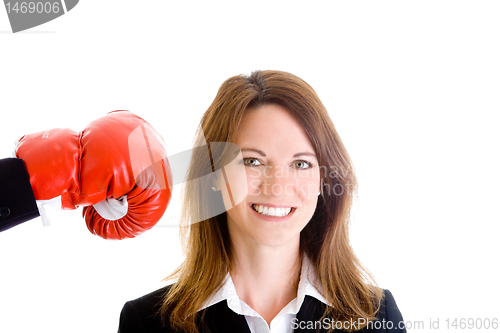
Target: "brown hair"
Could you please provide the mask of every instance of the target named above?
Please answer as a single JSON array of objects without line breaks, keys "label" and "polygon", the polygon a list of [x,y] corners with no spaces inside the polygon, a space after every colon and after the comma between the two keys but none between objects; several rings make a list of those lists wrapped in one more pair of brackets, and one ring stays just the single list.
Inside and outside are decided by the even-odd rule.
[{"label": "brown hair", "polygon": [[[287,109],[302,125],[315,150],[322,174],[323,189],[313,216],[301,233],[300,252],[308,255],[315,269],[325,297],[334,307],[328,307],[323,316],[342,322],[360,318],[373,319],[378,310],[383,296],[370,273],[363,267],[351,248],[348,235],[351,207],[357,191],[357,181],[351,160],[326,110],[315,91],[305,81],[290,73],[278,71],[255,71],[249,76],[240,75],[229,78],[221,86],[214,101],[202,117],[197,135],[197,144],[204,142],[232,142],[245,110],[267,104],[277,104]],[[183,191],[183,207],[181,232],[186,258],[182,265],[166,279],[178,278],[163,299],[161,314],[163,322],[169,320],[172,328],[189,332],[198,332],[195,315],[210,295],[220,288],[225,277],[231,269],[232,257],[226,214],[221,214],[197,223],[200,210],[210,209],[211,203],[201,194],[212,185],[207,180],[200,188],[186,185]],[[201,154],[194,151],[187,177],[192,180],[218,169],[206,161]]]}]

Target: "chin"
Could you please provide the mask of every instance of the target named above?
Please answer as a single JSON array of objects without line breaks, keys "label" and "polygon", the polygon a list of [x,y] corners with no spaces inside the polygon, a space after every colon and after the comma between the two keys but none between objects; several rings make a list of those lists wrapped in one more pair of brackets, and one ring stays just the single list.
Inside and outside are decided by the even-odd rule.
[{"label": "chin", "polygon": [[262,235],[257,235],[251,236],[252,240],[256,243],[260,245],[272,247],[279,247],[287,245],[292,245],[296,241],[298,246],[300,239],[300,233],[294,234],[285,233],[279,232],[267,232]]}]

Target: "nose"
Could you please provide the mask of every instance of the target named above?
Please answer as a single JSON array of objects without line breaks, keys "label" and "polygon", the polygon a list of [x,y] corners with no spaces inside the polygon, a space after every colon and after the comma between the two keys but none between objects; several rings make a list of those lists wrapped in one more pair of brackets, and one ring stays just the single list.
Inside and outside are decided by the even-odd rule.
[{"label": "nose", "polygon": [[293,177],[291,177],[283,170],[279,166],[275,167],[268,166],[264,168],[263,176],[263,180],[261,184],[261,190],[264,195],[281,196],[291,195],[295,193],[295,187],[293,181]]}]

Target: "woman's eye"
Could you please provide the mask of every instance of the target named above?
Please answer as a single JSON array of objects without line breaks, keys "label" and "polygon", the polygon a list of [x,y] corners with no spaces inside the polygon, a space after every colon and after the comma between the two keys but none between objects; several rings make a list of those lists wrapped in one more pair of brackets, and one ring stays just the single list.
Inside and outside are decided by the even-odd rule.
[{"label": "woman's eye", "polygon": [[294,166],[299,169],[307,169],[312,167],[312,164],[309,162],[304,161],[300,160],[294,162]]},{"label": "woman's eye", "polygon": [[249,167],[257,166],[261,165],[260,161],[258,159],[254,158],[244,158],[243,160],[243,164],[246,166],[251,166]]}]

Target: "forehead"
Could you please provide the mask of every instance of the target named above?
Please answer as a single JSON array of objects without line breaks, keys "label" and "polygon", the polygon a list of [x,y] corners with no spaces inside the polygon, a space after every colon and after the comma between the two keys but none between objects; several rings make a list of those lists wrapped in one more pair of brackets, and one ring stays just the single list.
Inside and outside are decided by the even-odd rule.
[{"label": "forehead", "polygon": [[[235,136],[235,143],[242,148],[249,147],[264,150],[294,150],[307,149],[314,153],[313,147],[302,126],[292,115],[290,111],[284,107],[274,104],[270,104],[255,108],[247,109],[244,114],[241,122]],[[259,147],[255,147],[251,145],[259,145]]]}]

